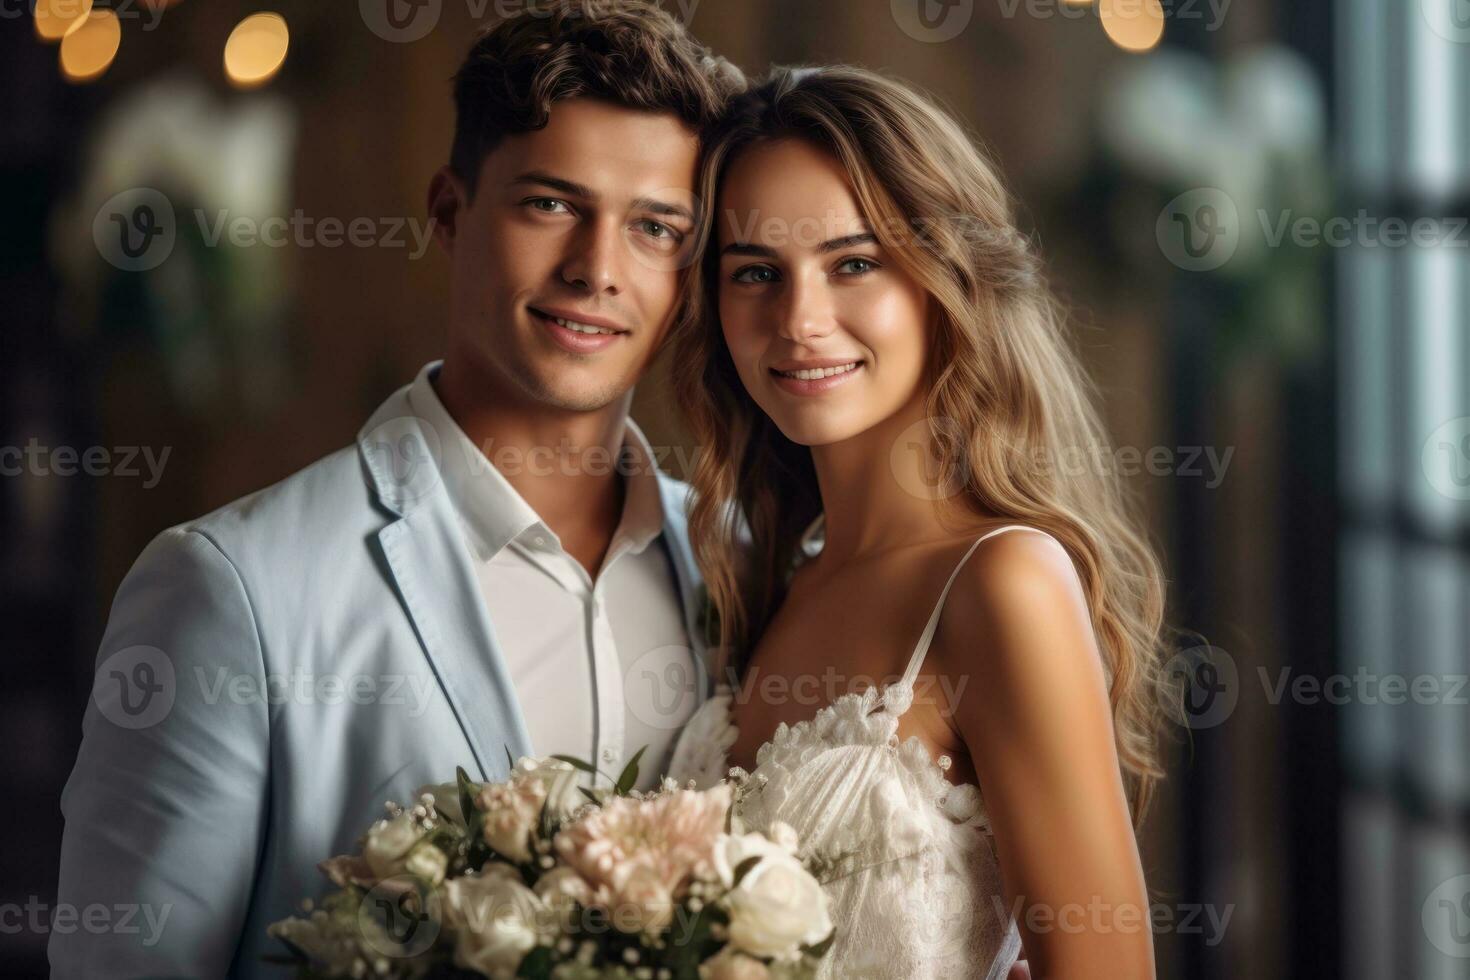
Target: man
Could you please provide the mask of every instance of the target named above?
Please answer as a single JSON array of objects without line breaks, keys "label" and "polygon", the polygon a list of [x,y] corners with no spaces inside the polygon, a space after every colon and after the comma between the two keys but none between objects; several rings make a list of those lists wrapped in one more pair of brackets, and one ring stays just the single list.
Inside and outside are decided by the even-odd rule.
[{"label": "man", "polygon": [[349,446],[269,488],[157,536],[130,570],[112,606],[78,760],[65,794],[59,905],[134,908],[140,930],[54,935],[49,951],[55,976],[250,976],[266,970],[262,957],[283,951],[265,929],[322,887],[315,862],[348,851],[388,798],[406,802],[418,786],[451,778],[458,764],[482,779],[504,778],[510,756],[571,752],[615,775],[644,744],[643,787],[660,772],[676,731],[705,693],[693,639],[698,581],[684,533],[684,485],[658,473],[642,435],[627,417],[634,384],[688,309],[698,216],[694,193],[701,135],[740,84],[738,71],[712,58],[668,15],[640,1],[564,0],[502,24],[479,40],[456,79],[457,128],[450,164],[432,179],[428,206],[452,271],[448,351],[384,403]]}]

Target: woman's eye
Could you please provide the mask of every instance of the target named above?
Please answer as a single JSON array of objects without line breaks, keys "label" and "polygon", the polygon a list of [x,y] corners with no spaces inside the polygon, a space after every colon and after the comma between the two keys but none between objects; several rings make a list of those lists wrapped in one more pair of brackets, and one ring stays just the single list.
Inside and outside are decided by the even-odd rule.
[{"label": "woman's eye", "polygon": [[840,274],[857,275],[872,271],[881,267],[874,261],[864,257],[854,257],[844,260],[836,269]]},{"label": "woman's eye", "polygon": [[740,268],[732,276],[733,281],[742,283],[761,284],[772,282],[778,278],[775,270],[768,266],[762,265],[753,265]]},{"label": "woman's eye", "polygon": [[570,212],[568,206],[562,200],[551,198],[532,198],[524,202],[534,210],[549,214]]}]

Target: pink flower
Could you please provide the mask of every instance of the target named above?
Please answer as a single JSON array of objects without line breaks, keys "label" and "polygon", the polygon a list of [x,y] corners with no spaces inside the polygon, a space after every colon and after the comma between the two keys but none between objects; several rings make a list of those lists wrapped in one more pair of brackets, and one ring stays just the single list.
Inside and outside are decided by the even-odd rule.
[{"label": "pink flower", "polygon": [[729,786],[721,785],[707,791],[674,790],[648,798],[617,797],[563,829],[554,839],[558,855],[592,887],[595,905],[610,913],[613,926],[621,931],[656,933],[671,923],[674,906],[685,897],[691,879],[714,880],[714,848],[721,836],[730,802]]}]

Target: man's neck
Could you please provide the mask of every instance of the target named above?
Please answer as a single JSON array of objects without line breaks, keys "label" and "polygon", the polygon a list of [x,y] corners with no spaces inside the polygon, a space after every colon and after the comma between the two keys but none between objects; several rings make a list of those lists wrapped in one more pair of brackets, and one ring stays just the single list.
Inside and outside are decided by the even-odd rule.
[{"label": "man's neck", "polygon": [[600,409],[586,412],[567,411],[507,396],[486,378],[460,371],[456,362],[446,361],[431,382],[445,409],[470,439],[556,535],[564,548],[596,578],[622,515],[626,490],[618,467],[632,393]]}]

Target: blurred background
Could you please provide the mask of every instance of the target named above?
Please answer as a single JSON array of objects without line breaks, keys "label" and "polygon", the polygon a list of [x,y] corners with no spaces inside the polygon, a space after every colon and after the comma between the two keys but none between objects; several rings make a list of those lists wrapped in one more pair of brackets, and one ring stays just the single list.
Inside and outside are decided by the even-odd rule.
[{"label": "blurred background", "polygon": [[[1190,682],[1188,722],[1173,732],[1170,777],[1143,833],[1161,977],[1470,978],[1470,344],[1470,0],[665,0],[700,36],[749,72],[775,62],[857,62],[924,85],[964,119],[1006,172],[1075,319],[1076,339],[1102,388],[1114,441],[1107,458],[1131,476],[1170,574],[1173,621],[1207,638],[1171,661]],[[275,481],[350,441],[373,407],[441,351],[447,271],[426,237],[425,184],[447,155],[452,126],[449,81],[478,26],[537,4],[530,0],[0,0],[0,195],[0,589],[9,673],[0,695],[8,806],[0,868],[0,970],[43,976],[60,835],[59,795],[75,755],[96,652],[113,592],[142,547],[159,531]],[[635,413],[655,445],[684,440],[661,368],[641,386]]]}]

